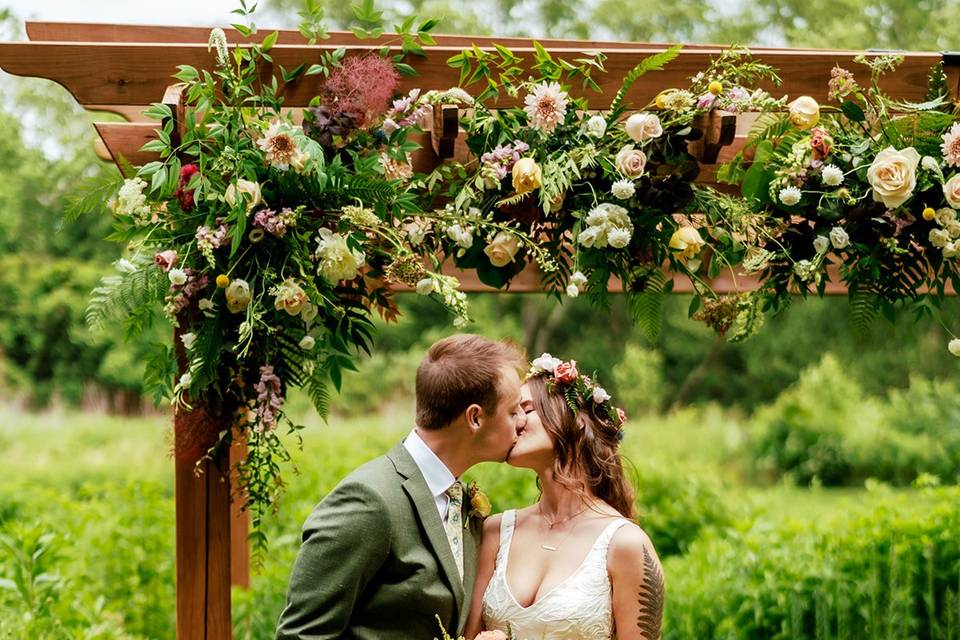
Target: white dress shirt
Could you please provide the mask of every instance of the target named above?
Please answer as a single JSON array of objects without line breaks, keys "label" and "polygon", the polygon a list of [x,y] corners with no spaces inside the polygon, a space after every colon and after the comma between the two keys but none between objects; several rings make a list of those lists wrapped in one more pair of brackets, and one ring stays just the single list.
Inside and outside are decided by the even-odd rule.
[{"label": "white dress shirt", "polygon": [[445,520],[449,498],[445,492],[456,482],[456,478],[438,456],[431,450],[414,429],[402,443],[414,460],[421,472],[435,500],[441,520]]}]

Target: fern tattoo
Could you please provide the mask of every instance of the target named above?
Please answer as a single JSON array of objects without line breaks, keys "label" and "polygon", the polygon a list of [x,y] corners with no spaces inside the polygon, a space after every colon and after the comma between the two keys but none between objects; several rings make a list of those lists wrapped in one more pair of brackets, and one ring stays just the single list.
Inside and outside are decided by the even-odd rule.
[{"label": "fern tattoo", "polygon": [[638,626],[646,640],[660,640],[664,605],[664,584],[662,572],[652,556],[644,546],[643,553],[644,575],[639,594],[639,601],[640,607],[638,619]]}]

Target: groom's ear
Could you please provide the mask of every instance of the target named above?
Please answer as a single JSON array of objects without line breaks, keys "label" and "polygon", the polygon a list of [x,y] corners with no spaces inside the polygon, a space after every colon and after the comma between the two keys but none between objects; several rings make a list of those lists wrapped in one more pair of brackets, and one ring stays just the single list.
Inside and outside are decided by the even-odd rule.
[{"label": "groom's ear", "polygon": [[482,407],[477,404],[471,404],[466,409],[465,414],[467,425],[471,431],[476,432],[480,427],[480,419],[482,415]]}]

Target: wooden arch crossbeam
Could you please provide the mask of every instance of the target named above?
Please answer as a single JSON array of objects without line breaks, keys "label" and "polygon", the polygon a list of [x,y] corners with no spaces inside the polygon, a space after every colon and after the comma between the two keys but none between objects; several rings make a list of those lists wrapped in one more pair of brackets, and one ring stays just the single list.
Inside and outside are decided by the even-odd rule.
[{"label": "wooden arch crossbeam", "polygon": [[[153,137],[156,124],[141,115],[145,106],[162,101],[178,106],[179,93],[168,90],[178,64],[213,69],[215,57],[206,49],[210,28],[42,22],[27,22],[28,42],[0,42],[0,68],[11,74],[49,79],[64,86],[84,109],[120,113],[126,121],[95,123],[108,158],[125,157],[136,165],[155,158],[137,150]],[[241,448],[204,465],[204,476],[195,477],[193,463],[176,462],[177,549],[177,637],[181,640],[231,639],[230,593],[231,575],[240,585],[247,580],[246,522],[231,511],[229,467],[242,452]],[[852,70],[863,83],[867,73],[852,61],[861,51],[809,49],[755,48],[754,56],[778,69],[784,83],[777,91],[793,96],[810,95],[825,103],[829,72],[836,64]],[[458,84],[459,72],[447,66],[446,59],[469,45],[492,51],[494,42],[504,44],[529,65],[535,53],[531,39],[436,35],[437,46],[426,47],[427,57],[411,61],[419,76],[402,79],[401,88],[446,89]],[[545,39],[538,41],[560,57],[574,57],[589,51],[604,51],[607,72],[598,79],[602,94],[588,94],[592,108],[605,109],[618,89],[621,77],[643,57],[664,49],[668,45],[581,40]],[[954,98],[960,88],[960,68],[955,57],[936,52],[904,53],[904,62],[896,74],[883,78],[882,86],[892,97],[919,102],[924,98],[930,66],[942,60]],[[391,33],[373,41],[358,42],[351,33],[334,33],[320,45],[309,46],[297,31],[282,30],[271,53],[275,65],[288,68],[318,60],[321,51],[344,46],[352,56],[392,42]],[[666,70],[640,78],[628,95],[628,104],[644,105],[664,87],[687,85],[687,78],[706,66],[723,47],[711,45],[688,45]],[[319,91],[319,78],[302,78],[284,90],[288,107],[303,107]],[[723,135],[733,134],[714,161],[723,161],[739,149],[750,120],[741,117],[732,130],[726,121]],[[717,292],[755,288],[757,281],[727,271],[712,283]],[[538,274],[530,269],[515,278],[510,291],[540,291]],[[424,166],[439,162],[427,133],[419,161]],[[465,290],[488,291],[476,278],[459,272]],[[715,184],[715,167],[706,165],[697,181]],[[225,29],[229,41],[242,45],[250,41],[232,29]],[[675,278],[674,292],[690,291],[688,280]],[[836,276],[826,293],[847,293]]]}]

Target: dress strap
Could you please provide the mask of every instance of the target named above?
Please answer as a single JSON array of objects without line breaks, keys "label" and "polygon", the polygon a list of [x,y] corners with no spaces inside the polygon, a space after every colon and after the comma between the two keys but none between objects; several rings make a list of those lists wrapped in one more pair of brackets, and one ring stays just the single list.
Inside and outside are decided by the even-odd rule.
[{"label": "dress strap", "polygon": [[599,536],[595,544],[595,548],[602,553],[604,557],[606,557],[609,546],[615,533],[623,526],[632,521],[624,518],[620,518],[610,523]]},{"label": "dress strap", "polygon": [[496,567],[501,571],[505,565],[504,561],[509,551],[516,520],[516,511],[512,509],[503,512],[500,524],[500,542],[497,557]]}]

